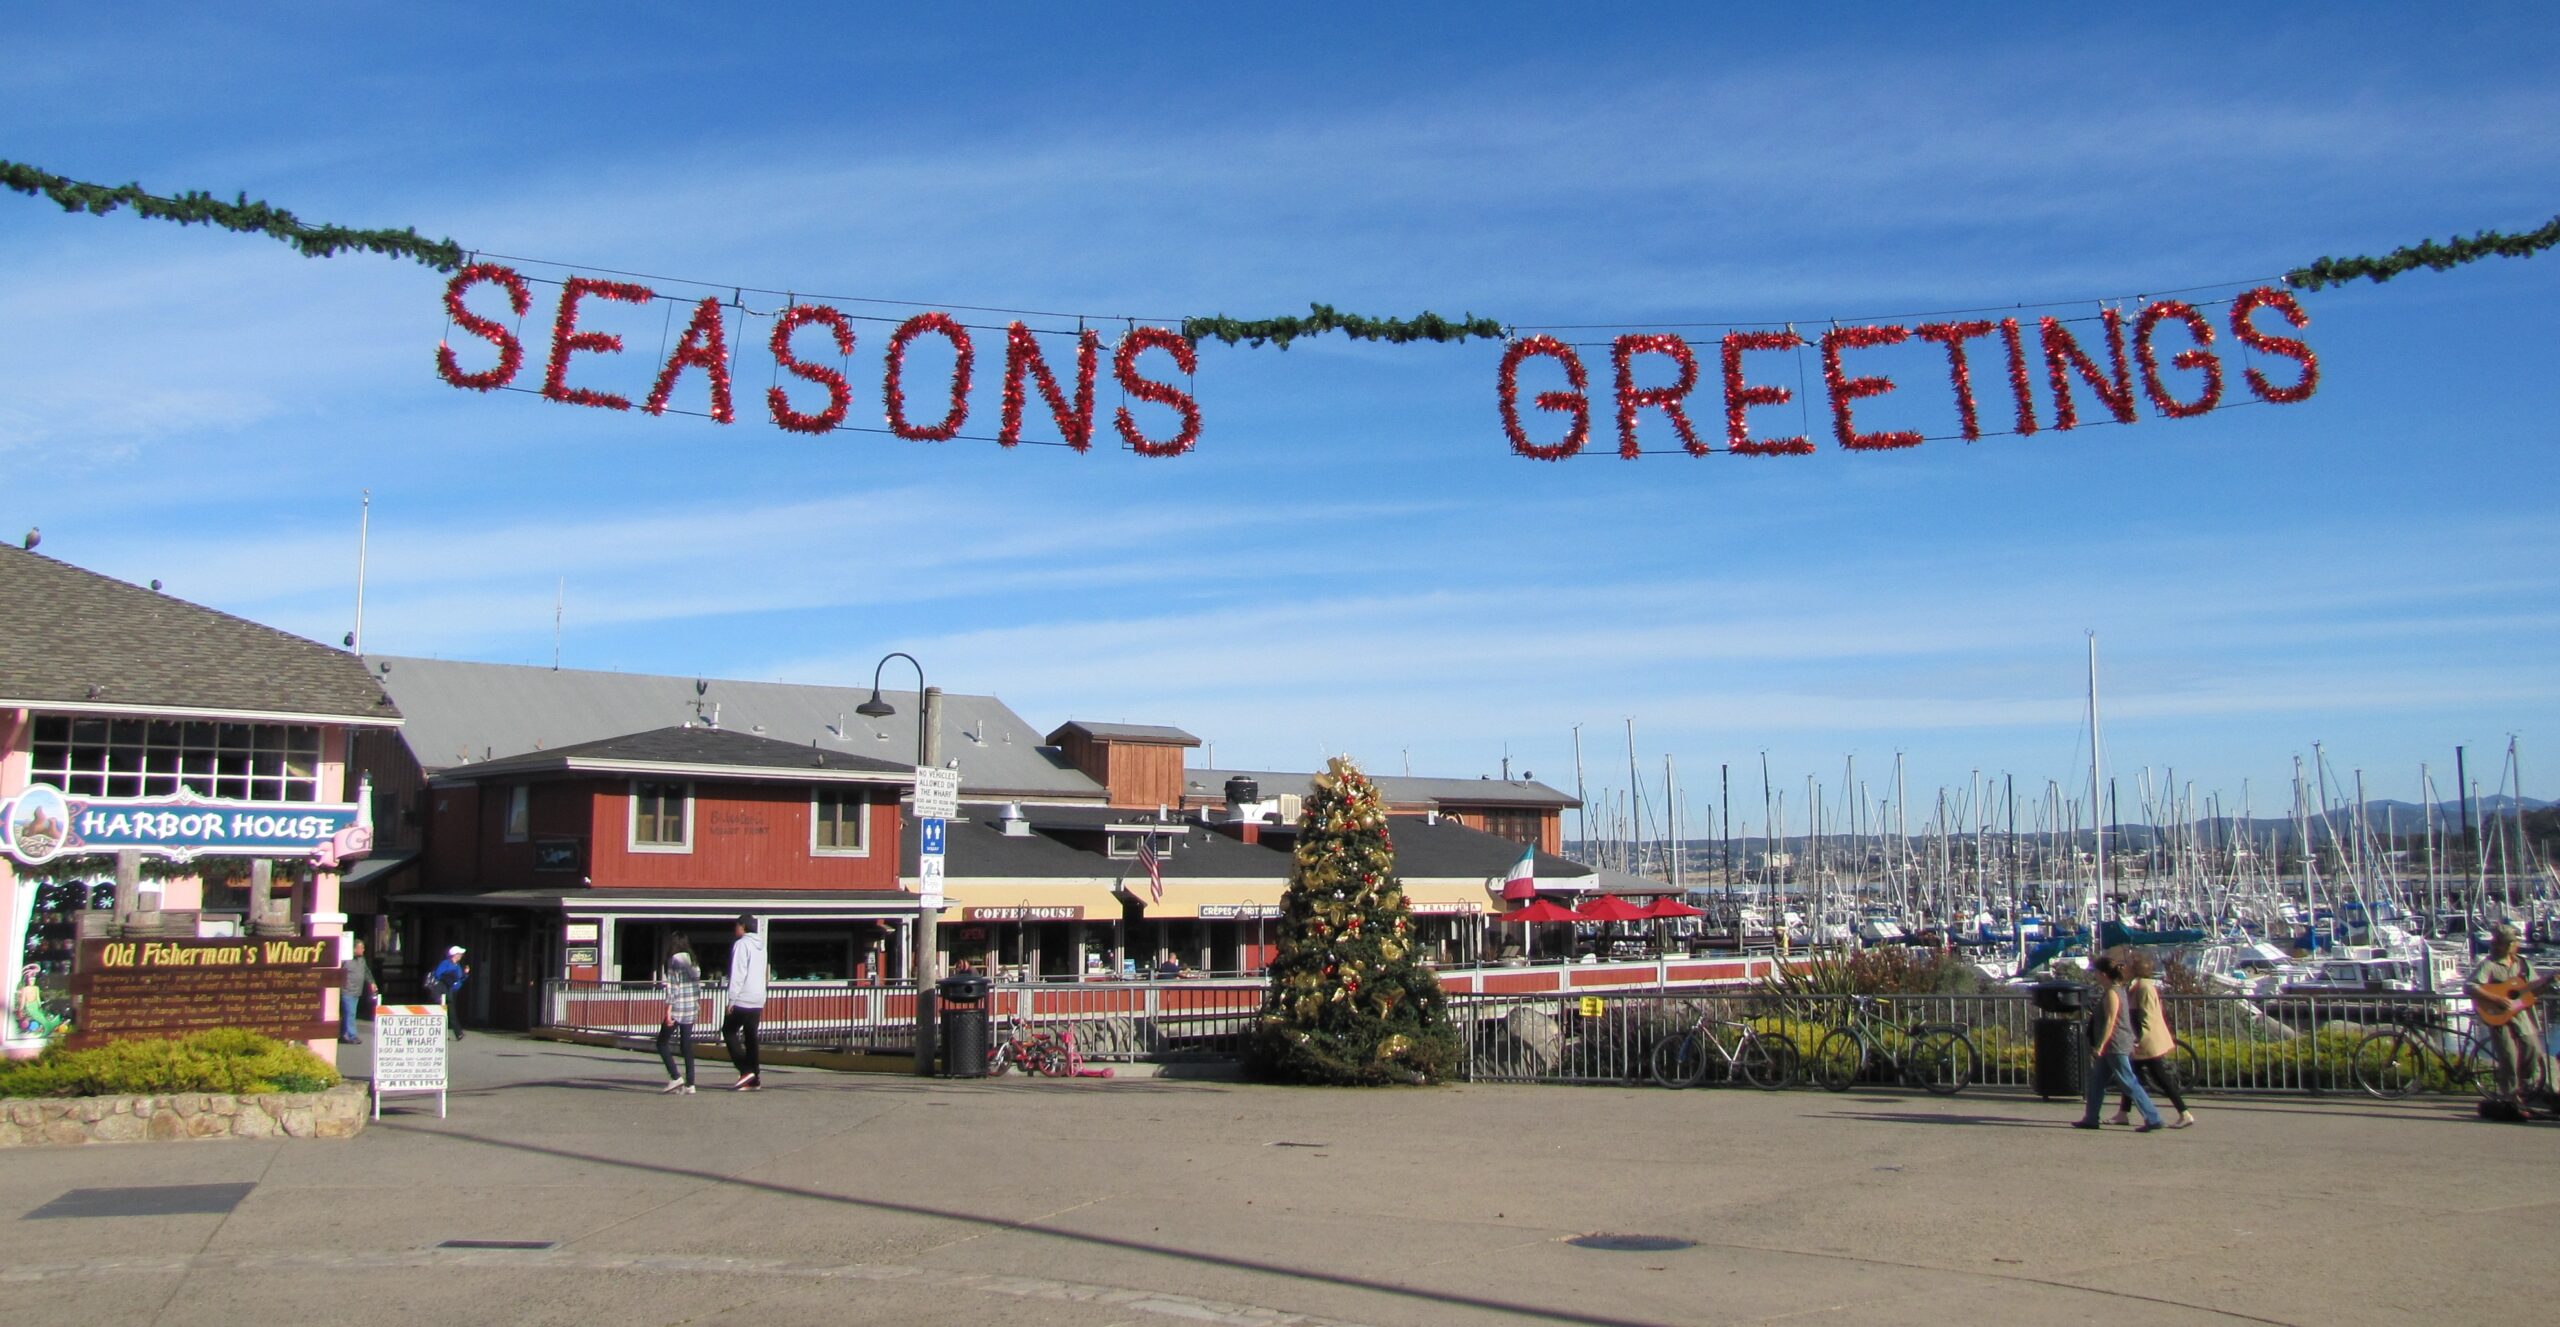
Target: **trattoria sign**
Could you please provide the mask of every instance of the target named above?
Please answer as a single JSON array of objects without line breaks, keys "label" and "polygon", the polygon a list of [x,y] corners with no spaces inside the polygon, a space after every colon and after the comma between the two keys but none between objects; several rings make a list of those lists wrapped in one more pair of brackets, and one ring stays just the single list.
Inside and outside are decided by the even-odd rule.
[{"label": "trattoria sign", "polygon": [[49,785],[36,784],[0,807],[0,845],[20,863],[37,866],[61,856],[133,850],[183,861],[202,855],[309,858],[325,868],[371,850],[372,832],[361,804],[262,802],[201,798],[188,791],[157,799],[72,797]]}]

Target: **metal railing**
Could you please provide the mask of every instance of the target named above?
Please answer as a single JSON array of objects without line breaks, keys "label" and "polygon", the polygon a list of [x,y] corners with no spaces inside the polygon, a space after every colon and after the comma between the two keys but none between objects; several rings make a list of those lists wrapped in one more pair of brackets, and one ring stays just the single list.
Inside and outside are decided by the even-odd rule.
[{"label": "metal railing", "polygon": [[[1041,983],[995,986],[985,1003],[996,1037],[1013,1027],[1073,1033],[1079,1051],[1086,1059],[1127,1062],[1189,1058],[1234,1058],[1262,1002],[1263,985],[1184,980],[1159,982]],[[892,1054],[914,1053],[915,992],[908,988],[831,982],[771,984],[758,1029],[765,1044]],[[664,989],[655,982],[554,981],[546,981],[539,1026],[641,1039],[654,1038],[665,1017]],[[695,1036],[698,1041],[716,1042],[727,1010],[727,990],[720,983],[704,983]]]},{"label": "metal railing", "polygon": [[[2188,1091],[2206,1094],[2362,1093],[2379,1066],[2377,1034],[2402,1028],[2438,1058],[2416,1068],[2412,1090],[2471,1090],[2467,1075],[2448,1072],[2440,1057],[2460,1055],[2476,1036],[2467,1001],[2453,996],[2358,993],[2165,997],[2167,1018],[2180,1046],[2177,1056]],[[1785,1036],[1807,1069],[1832,1030],[1846,1026],[1856,1012],[1853,996],[1642,992],[1599,996],[1484,996],[1452,998],[1451,1006],[1462,1032],[1462,1076],[1479,1081],[1627,1084],[1650,1082],[1651,1048],[1705,1019],[1745,1021],[1760,1033]],[[1923,1027],[1957,1028],[1973,1050],[1971,1084],[1996,1088],[2025,1088],[2033,1083],[2037,1023],[2042,1020],[2078,1021],[2086,1014],[2040,1014],[2024,994],[1886,996],[1871,1010],[1873,1042],[1887,1052],[1899,1055]],[[1875,1060],[1871,1056],[1860,1083],[1880,1087]]]},{"label": "metal railing", "polygon": [[[1734,989],[1612,990],[1600,994],[1451,995],[1448,1004],[1461,1038],[1460,1077],[1474,1081],[1628,1085],[1650,1083],[1653,1048],[1705,1019],[1744,1021],[1761,1034],[1785,1037],[1808,1072],[1826,1037],[1862,1014],[1850,996],[1776,994]],[[2186,1088],[2199,1094],[2361,1092],[2373,1075],[2379,1033],[2402,1029],[2434,1057],[2414,1074],[2413,1090],[2470,1090],[2470,1078],[2444,1070],[2479,1034],[2461,997],[2400,994],[2289,994],[2270,997],[2165,996]],[[1259,982],[1158,981],[997,985],[985,1003],[997,1038],[1011,1030],[1071,1031],[1086,1059],[1120,1062],[1239,1058],[1265,998]],[[2086,1017],[2039,1013],[2024,994],[1886,996],[1863,1012],[1876,1047],[1899,1056],[1920,1028],[1958,1028],[1972,1051],[1970,1084],[1994,1089],[2032,1086],[2038,1022]],[[775,983],[769,990],[759,1033],[768,1044],[899,1054],[913,1053],[914,993],[904,988],[843,983]],[[655,982],[547,982],[539,1020],[544,1026],[653,1039],[663,1019],[663,992]],[[727,993],[706,983],[695,1037],[716,1042]],[[1861,1087],[1894,1088],[1879,1055],[1864,1064]]]}]

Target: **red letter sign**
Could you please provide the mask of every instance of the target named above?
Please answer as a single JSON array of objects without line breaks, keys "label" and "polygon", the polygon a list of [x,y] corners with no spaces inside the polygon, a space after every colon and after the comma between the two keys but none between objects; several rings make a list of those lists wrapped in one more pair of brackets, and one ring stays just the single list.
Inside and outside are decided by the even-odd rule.
[{"label": "red letter sign", "polygon": [[2229,314],[2234,334],[2248,347],[2259,352],[2296,360],[2303,366],[2300,380],[2292,387],[2276,388],[2253,367],[2245,369],[2245,377],[2255,395],[2271,403],[2291,403],[2305,400],[2315,391],[2319,374],[2317,358],[2303,341],[2261,333],[2252,326],[2251,316],[2258,307],[2275,307],[2295,329],[2307,327],[2309,320],[2290,293],[2270,287],[2259,287],[2237,297]]},{"label": "red letter sign", "polygon": [[1008,326],[1006,358],[1002,388],[1002,415],[998,443],[1009,448],[1020,442],[1025,401],[1024,380],[1026,374],[1035,380],[1065,442],[1081,453],[1089,449],[1092,431],[1099,334],[1087,329],[1078,333],[1076,396],[1071,408],[1046,362],[1031,331],[1018,320]]},{"label": "red letter sign", "polygon": [[462,268],[450,279],[443,301],[450,317],[467,332],[492,342],[499,348],[498,361],[492,368],[475,373],[463,373],[450,344],[440,342],[437,360],[440,375],[454,386],[487,392],[509,384],[521,367],[524,352],[520,340],[501,323],[473,314],[462,302],[463,291],[479,281],[496,281],[506,290],[514,313],[520,318],[528,312],[531,299],[525,281],[509,267],[491,264],[473,264]]},{"label": "red letter sign", "polygon": [[[2215,409],[2223,392],[2223,374],[2219,358],[2205,348],[2213,343],[2213,328],[2191,305],[2175,300],[2151,303],[2137,318],[2135,336],[2136,355],[2146,393],[2160,414],[2170,418],[2188,418]],[[2180,352],[2170,360],[2174,368],[2203,370],[2205,390],[2194,402],[2181,402],[2171,396],[2161,379],[2159,365],[2152,342],[2158,324],[2169,317],[2181,320],[2198,347]]]},{"label": "red letter sign", "polygon": [[798,327],[819,323],[828,327],[841,357],[852,354],[856,338],[847,318],[840,311],[825,305],[792,306],[777,319],[769,344],[779,370],[828,388],[829,407],[815,416],[792,410],[785,392],[778,385],[768,388],[768,403],[773,420],[781,429],[820,435],[840,426],[847,414],[851,391],[843,374],[834,369],[802,362],[790,351],[790,337]]},{"label": "red letter sign", "polygon": [[704,367],[709,375],[710,414],[715,423],[726,424],[732,422],[731,384],[720,304],[715,296],[701,299],[685,334],[662,369],[643,408],[652,415],[664,415],[677,376],[687,366]]},{"label": "red letter sign", "polygon": [[644,305],[655,299],[654,292],[640,285],[573,276],[565,282],[557,313],[543,396],[559,402],[624,410],[631,404],[623,396],[566,386],[567,361],[573,352],[618,353],[623,347],[619,335],[577,331],[577,305],[584,295]]},{"label": "red letter sign", "polygon": [[[1590,424],[1586,371],[1577,353],[1569,346],[1553,338],[1541,335],[1513,341],[1507,349],[1498,370],[1498,406],[1507,436],[1515,454],[1542,460],[1560,460],[1578,454],[1588,440]],[[1527,436],[1519,416],[1517,373],[1520,363],[1533,356],[1553,357],[1563,363],[1572,391],[1542,391],[1534,400],[1540,410],[1570,414],[1572,422],[1562,441],[1551,445],[1534,444]]]},{"label": "red letter sign", "polygon": [[2138,419],[2123,343],[2120,313],[2111,307],[2100,311],[2111,357],[2112,377],[2104,376],[2061,321],[2048,315],[2040,318],[2041,337],[2055,404],[2057,430],[2075,429],[2077,422],[2076,404],[2066,376],[2066,368],[2077,372],[2120,423],[2133,423]]},{"label": "red letter sign", "polygon": [[[884,398],[887,424],[894,435],[911,440],[944,441],[956,436],[967,415],[973,348],[966,330],[948,315],[937,311],[919,314],[903,322],[893,333],[888,348],[884,384]],[[933,426],[919,427],[908,423],[902,383],[904,357],[909,343],[928,331],[948,337],[956,351],[950,387],[950,405],[944,418]]]},{"label": "red letter sign", "polygon": [[1815,449],[1809,438],[1801,435],[1754,442],[1749,435],[1745,412],[1752,406],[1782,404],[1794,398],[1791,389],[1769,386],[1744,386],[1741,356],[1747,350],[1799,349],[1805,341],[1791,329],[1781,332],[1730,332],[1722,340],[1722,361],[1725,393],[1728,451],[1738,455],[1811,454]]},{"label": "red letter sign", "polygon": [[[1703,456],[1710,450],[1698,439],[1681,403],[1696,384],[1698,368],[1693,352],[1684,340],[1674,335],[1621,335],[1613,345],[1618,426],[1621,440],[1621,457],[1634,460],[1640,453],[1637,437],[1637,417],[1640,407],[1658,406],[1673,424],[1689,454]],[[1631,365],[1635,355],[1647,353],[1669,355],[1679,366],[1679,378],[1672,386],[1636,389]]]},{"label": "red letter sign", "polygon": [[1924,440],[1917,431],[1903,430],[1861,434],[1853,428],[1851,404],[1856,399],[1886,394],[1896,388],[1891,378],[1883,376],[1845,377],[1840,362],[1840,350],[1897,344],[1907,339],[1909,330],[1899,325],[1835,327],[1825,333],[1821,342],[1824,373],[1835,421],[1835,434],[1842,447],[1853,450],[1881,450],[1917,446]]},{"label": "red letter sign", "polygon": [[1201,432],[1201,414],[1195,400],[1183,390],[1137,376],[1136,363],[1139,353],[1152,348],[1171,352],[1177,366],[1186,376],[1196,372],[1197,358],[1192,344],[1178,333],[1161,327],[1137,327],[1122,337],[1115,354],[1115,377],[1121,388],[1139,400],[1172,406],[1182,416],[1182,428],[1174,438],[1158,444],[1143,436],[1127,406],[1116,407],[1116,425],[1123,439],[1140,455],[1162,457],[1179,455],[1193,448]]}]

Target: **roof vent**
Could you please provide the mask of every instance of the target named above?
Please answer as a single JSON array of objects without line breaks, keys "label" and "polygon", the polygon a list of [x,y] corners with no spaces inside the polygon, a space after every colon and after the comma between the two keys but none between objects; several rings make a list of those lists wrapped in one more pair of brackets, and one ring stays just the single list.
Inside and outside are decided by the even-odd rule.
[{"label": "roof vent", "polygon": [[1224,786],[1225,799],[1231,811],[1258,801],[1259,788],[1256,780],[1242,776],[1229,777]]},{"label": "roof vent", "polygon": [[1000,820],[1001,834],[1007,837],[1027,837],[1031,835],[1031,828],[1019,803],[1009,803],[1004,807]]}]

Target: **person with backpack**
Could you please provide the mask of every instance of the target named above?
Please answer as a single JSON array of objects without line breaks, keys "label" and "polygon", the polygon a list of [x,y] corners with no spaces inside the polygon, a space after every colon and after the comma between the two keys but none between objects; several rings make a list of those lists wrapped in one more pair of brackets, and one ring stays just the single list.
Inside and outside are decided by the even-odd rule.
[{"label": "person with backpack", "polygon": [[752,915],[742,914],[736,918],[728,975],[729,1007],[722,1021],[722,1040],[739,1075],[733,1091],[761,1091],[758,1028],[766,999],[767,965],[764,944]]},{"label": "person with backpack", "polygon": [[[667,1008],[655,1044],[669,1077],[662,1094],[695,1093],[695,1061],[693,1039],[700,1001],[700,975],[681,932],[671,939],[662,985]],[[673,1045],[681,1045],[683,1055],[683,1074],[678,1077]]]},{"label": "person with backpack", "polygon": [[[2165,1095],[2177,1115],[2170,1128],[2190,1128],[2196,1120],[2186,1104],[2176,1058],[2177,1042],[2169,1023],[2155,968],[2147,956],[2129,948],[2117,950],[2117,963],[2128,978],[2126,992],[2132,1003],[2136,1037],[2132,1060],[2137,1076]],[[2122,1126],[2130,1123],[2131,1097],[2123,1094],[2111,1123]]]},{"label": "person with backpack", "polygon": [[444,959],[429,972],[425,981],[426,992],[445,1008],[451,1038],[458,1041],[464,1035],[460,1025],[460,1006],[453,997],[462,989],[470,974],[470,968],[461,961],[467,952],[464,946],[456,945],[449,948]]}]

